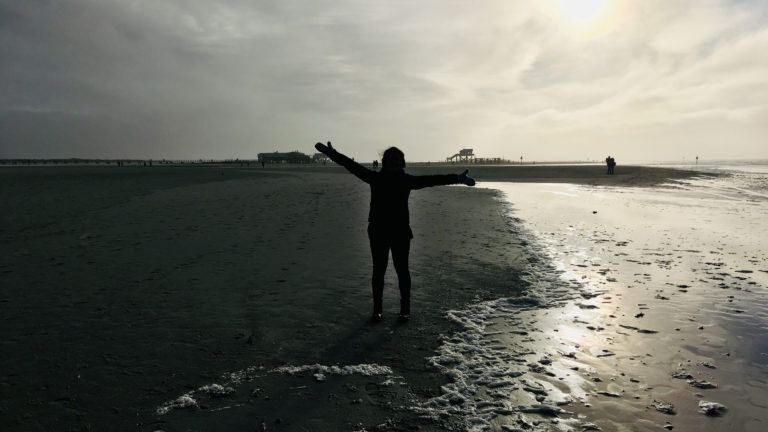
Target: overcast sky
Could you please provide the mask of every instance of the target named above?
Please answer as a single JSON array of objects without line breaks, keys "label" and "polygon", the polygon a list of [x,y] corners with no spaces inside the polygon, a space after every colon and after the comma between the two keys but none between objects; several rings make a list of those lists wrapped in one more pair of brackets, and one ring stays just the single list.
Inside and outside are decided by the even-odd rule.
[{"label": "overcast sky", "polygon": [[407,160],[441,160],[462,148],[473,148],[478,156],[551,160],[603,159],[609,153],[621,161],[733,158],[768,158],[768,1],[724,1],[688,0],[396,1],[105,0],[35,1],[0,0],[0,158],[27,157],[255,158],[259,152],[297,150],[312,154],[314,142],[332,140],[338,149],[360,160],[374,160],[391,144],[405,150]]}]

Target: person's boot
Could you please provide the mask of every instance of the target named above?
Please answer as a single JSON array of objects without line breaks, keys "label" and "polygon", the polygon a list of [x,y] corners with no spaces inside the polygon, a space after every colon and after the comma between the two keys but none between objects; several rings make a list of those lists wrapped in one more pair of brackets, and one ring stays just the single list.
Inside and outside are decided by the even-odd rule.
[{"label": "person's boot", "polygon": [[377,299],[374,299],[374,306],[372,315],[371,320],[373,322],[380,322],[382,319],[382,308],[383,310],[382,303],[383,303],[381,298]]},{"label": "person's boot", "polygon": [[382,320],[383,302],[383,286],[381,287],[374,287],[372,291],[373,297],[373,312],[371,318],[371,322],[379,322]]},{"label": "person's boot", "polygon": [[410,299],[401,299],[401,305],[400,309],[399,318],[401,321],[405,321],[409,320],[410,316]]}]

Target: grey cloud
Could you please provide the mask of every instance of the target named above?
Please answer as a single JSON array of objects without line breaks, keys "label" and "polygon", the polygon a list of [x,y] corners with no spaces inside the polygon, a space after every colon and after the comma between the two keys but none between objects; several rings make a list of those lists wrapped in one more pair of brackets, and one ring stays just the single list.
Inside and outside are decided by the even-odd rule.
[{"label": "grey cloud", "polygon": [[[616,141],[613,133],[651,129],[656,125],[682,142],[684,130],[667,126],[675,122],[692,124],[705,112],[710,123],[729,129],[735,119],[765,118],[765,60],[753,54],[768,44],[761,30],[768,20],[762,3],[696,2],[629,2],[632,17],[592,40],[578,40],[525,2],[490,1],[481,5],[458,1],[420,2],[254,1],[110,1],[24,2],[0,0],[0,157],[94,156],[99,157],[254,157],[258,152],[292,148],[308,151],[317,139],[334,139],[360,159],[372,159],[389,143],[407,143],[409,159],[436,159],[466,145],[487,156],[508,156],[522,152],[563,155],[554,138],[567,139],[567,132],[592,137],[595,149]],[[708,10],[689,16],[684,25],[697,33],[681,40],[655,40],[652,35],[670,35],[688,6]],[[707,30],[714,12],[733,12],[715,29]],[[751,141],[753,150],[762,130],[750,125]]]}]

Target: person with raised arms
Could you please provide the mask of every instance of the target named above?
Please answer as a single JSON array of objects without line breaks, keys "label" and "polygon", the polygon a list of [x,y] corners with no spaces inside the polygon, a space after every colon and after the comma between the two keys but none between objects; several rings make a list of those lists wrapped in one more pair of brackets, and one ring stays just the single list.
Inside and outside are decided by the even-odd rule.
[{"label": "person with raised arms", "polygon": [[375,171],[364,167],[338,151],[328,141],[327,145],[320,143],[315,144],[316,149],[363,181],[370,185],[371,193],[368,232],[373,265],[372,285],[373,303],[372,321],[377,322],[382,320],[384,276],[388,263],[390,249],[400,289],[400,308],[399,319],[404,321],[410,318],[410,303],[411,281],[408,265],[410,242],[414,235],[410,227],[408,203],[410,191],[434,186],[456,184],[475,185],[475,180],[467,176],[468,170],[458,174],[416,176],[408,174],[404,171],[406,165],[403,151],[391,146],[384,152],[380,171]]}]

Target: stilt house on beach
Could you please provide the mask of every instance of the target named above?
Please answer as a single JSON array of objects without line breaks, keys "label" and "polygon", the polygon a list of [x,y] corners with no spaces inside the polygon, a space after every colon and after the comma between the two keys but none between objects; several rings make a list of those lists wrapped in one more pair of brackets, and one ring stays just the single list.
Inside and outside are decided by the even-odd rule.
[{"label": "stilt house on beach", "polygon": [[506,163],[510,162],[500,157],[486,158],[479,158],[473,153],[473,149],[462,149],[457,153],[451,156],[446,158],[446,162],[451,163],[458,163],[481,164],[500,164]]},{"label": "stilt house on beach", "polygon": [[445,159],[449,162],[465,162],[474,161],[475,157],[474,152],[473,154],[473,149],[462,149],[457,153]]}]

